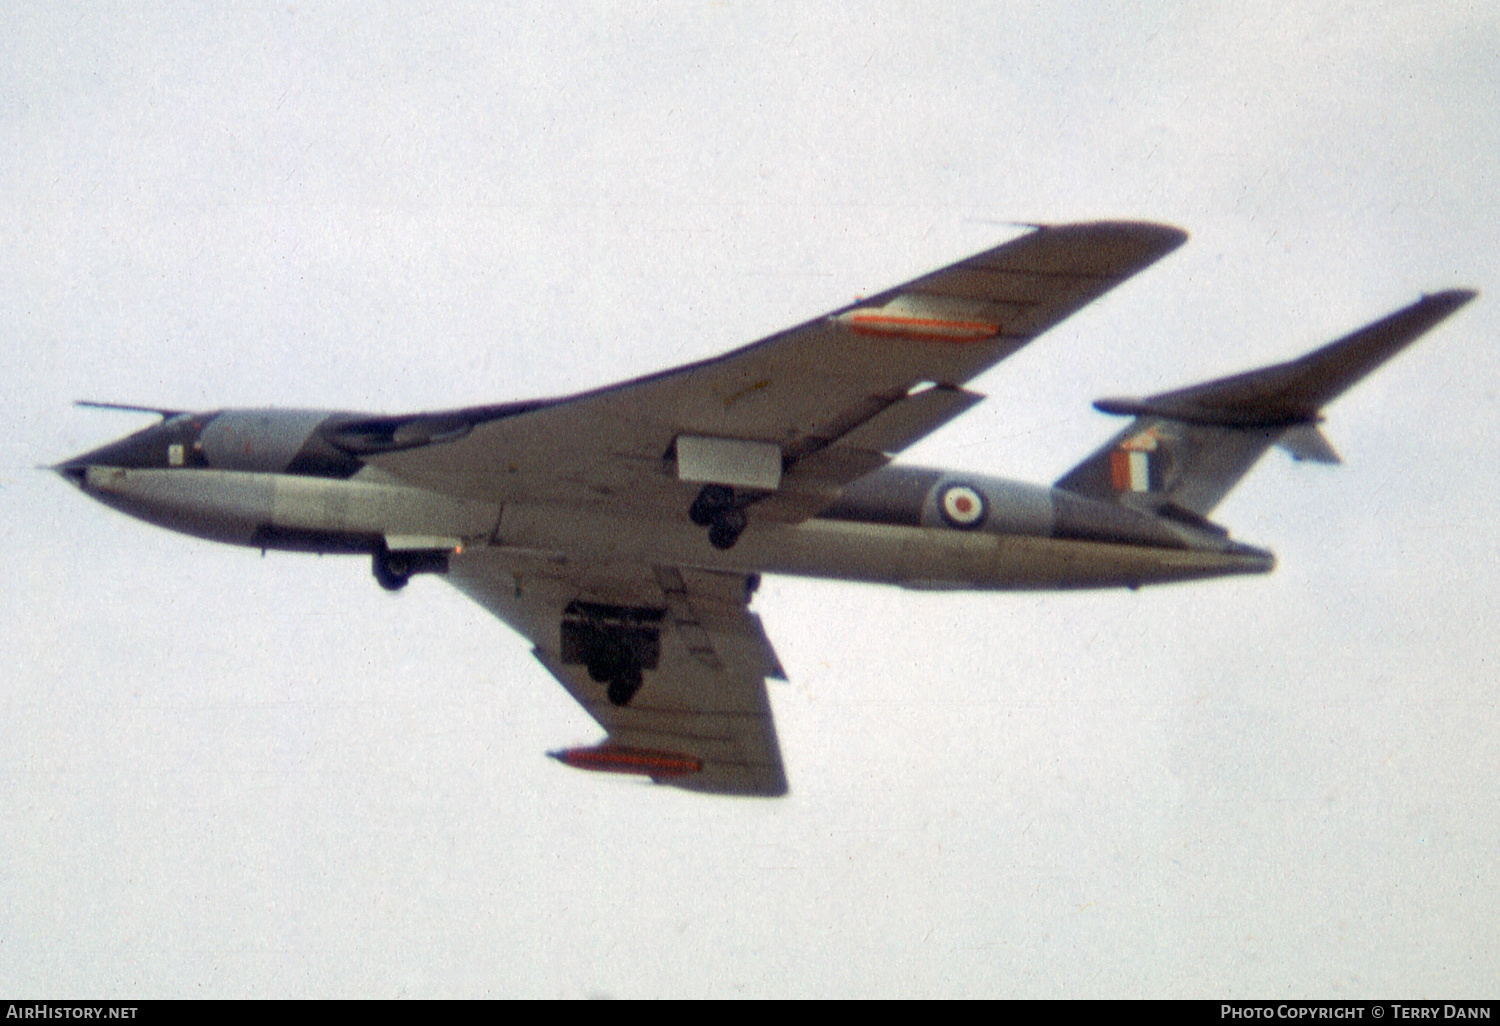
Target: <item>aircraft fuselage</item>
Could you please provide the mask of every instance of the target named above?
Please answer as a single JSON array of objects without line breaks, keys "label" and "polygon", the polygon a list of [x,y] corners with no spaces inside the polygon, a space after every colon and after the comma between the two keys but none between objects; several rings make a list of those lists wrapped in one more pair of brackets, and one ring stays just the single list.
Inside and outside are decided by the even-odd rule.
[{"label": "aircraft fuselage", "polygon": [[1271,553],[1231,541],[1218,529],[1096,501],[1054,488],[924,468],[886,467],[858,481],[818,515],[795,523],[759,522],[751,506],[750,526],[730,549],[715,548],[687,515],[693,490],[686,483],[678,517],[638,515],[605,496],[562,500],[511,478],[496,480],[490,502],[413,485],[380,470],[337,444],[343,425],[371,422],[361,415],[299,410],[230,410],[165,417],[161,423],[63,463],[57,469],[95,499],[153,524],[215,541],[272,550],[373,554],[381,581],[381,561],[397,556],[397,574],[446,570],[451,559],[555,558],[588,561],[627,560],[752,574],[765,572],[893,584],[918,589],[1014,589],[1128,587],[1269,570],[1275,565]]}]

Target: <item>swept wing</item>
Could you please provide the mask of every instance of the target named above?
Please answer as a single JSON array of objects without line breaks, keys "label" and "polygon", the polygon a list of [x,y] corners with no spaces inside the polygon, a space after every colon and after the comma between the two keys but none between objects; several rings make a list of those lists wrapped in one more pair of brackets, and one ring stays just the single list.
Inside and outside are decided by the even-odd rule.
[{"label": "swept wing", "polygon": [[757,506],[756,517],[795,523],[825,508],[843,486],[887,462],[890,456],[965,410],[981,397],[960,386],[1089,302],[1182,244],[1187,236],[1178,229],[1149,223],[1109,222],[1048,227],[719,357],[566,399],[349,424],[341,443],[357,449],[367,437],[365,459],[405,480],[467,498],[637,507],[681,513],[696,489],[676,478],[677,440],[685,435],[758,444],[779,456],[783,470],[772,497]]},{"label": "swept wing", "polygon": [[[785,678],[758,617],[747,608],[753,581],[744,575],[633,564],[564,564],[485,551],[455,558],[448,580],[534,643],[534,655],[609,734],[603,745],[554,754],[575,765],[643,774],[662,782],[697,791],[775,797],[787,788],[765,685],[766,677]],[[650,671],[650,684],[626,707],[613,705],[591,673],[582,648],[589,635],[608,635],[637,649]]]},{"label": "swept wing", "polygon": [[[594,507],[683,521],[703,478],[682,468],[695,460],[740,461],[771,483],[752,511],[759,521],[797,522],[826,508],[843,488],[982,398],[960,386],[1073,312],[1180,245],[1187,236],[1176,228],[1144,223],[1097,223],[1046,228],[722,356],[567,399],[412,416],[352,420],[339,426],[332,440],[396,477],[462,498],[529,507]],[[500,545],[455,556],[448,578],[454,585],[531,640],[539,660],[608,732],[602,745],[557,754],[574,765],[639,773],[688,789],[746,795],[781,795],[787,788],[764,681],[782,672],[758,619],[749,609],[750,578],[686,566],[663,566],[507,549],[502,516]],[[611,667],[589,664],[612,646],[628,646],[650,681],[627,706],[610,702],[603,687]]]}]

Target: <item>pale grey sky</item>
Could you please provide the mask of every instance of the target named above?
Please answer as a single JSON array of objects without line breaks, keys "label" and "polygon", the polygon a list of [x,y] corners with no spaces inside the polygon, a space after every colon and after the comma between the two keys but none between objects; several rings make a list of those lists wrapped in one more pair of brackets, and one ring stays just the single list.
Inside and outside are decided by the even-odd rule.
[{"label": "pale grey sky", "polygon": [[[0,737],[0,992],[26,995],[1493,996],[1500,978],[1496,552],[1500,291],[1500,18],[1487,3],[913,4],[441,6],[18,4],[0,36],[0,367],[9,385],[0,486],[10,583],[0,600],[6,654]],[[1115,594],[932,595],[779,577],[755,601],[791,679],[771,692],[793,791],[779,802],[714,799],[564,769],[542,753],[600,734],[513,633],[434,578],[387,596],[361,560],[260,554],[203,543],[123,518],[34,469],[126,432],[146,419],[70,408],[79,397],[193,408],[267,404],[400,411],[561,394],[717,353],[995,243],[1014,221],[1155,218],[1194,233],[1187,246],[976,382],[991,398],[908,454],[906,460],[1051,481],[1116,428],[1089,401],[1163,389],[1293,356],[1432,290],[1465,285],[1490,292],[1331,408],[1327,430],[1347,462],[1335,470],[1270,456],[1217,513],[1238,537],[1279,552],[1274,576]]]}]

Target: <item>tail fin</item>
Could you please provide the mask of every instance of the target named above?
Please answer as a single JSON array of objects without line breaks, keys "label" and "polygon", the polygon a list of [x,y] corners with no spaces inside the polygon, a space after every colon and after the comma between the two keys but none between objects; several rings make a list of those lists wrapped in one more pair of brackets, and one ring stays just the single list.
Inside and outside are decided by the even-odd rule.
[{"label": "tail fin", "polygon": [[1340,460],[1318,427],[1319,409],[1476,296],[1471,290],[1451,290],[1431,295],[1295,360],[1143,399],[1104,399],[1093,404],[1102,412],[1135,416],[1131,424],[1057,482],[1056,487],[1089,497],[1111,500],[1200,523],[1271,445],[1279,445],[1298,459],[1335,463]]}]

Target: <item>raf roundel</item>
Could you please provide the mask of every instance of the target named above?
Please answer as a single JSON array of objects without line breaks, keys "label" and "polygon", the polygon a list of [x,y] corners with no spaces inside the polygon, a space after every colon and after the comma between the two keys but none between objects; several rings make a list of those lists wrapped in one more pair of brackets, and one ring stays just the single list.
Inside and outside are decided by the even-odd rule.
[{"label": "raf roundel", "polygon": [[954,527],[962,529],[973,529],[979,527],[984,522],[987,512],[985,500],[975,488],[964,484],[952,484],[942,490],[939,500],[939,511],[944,521]]}]

